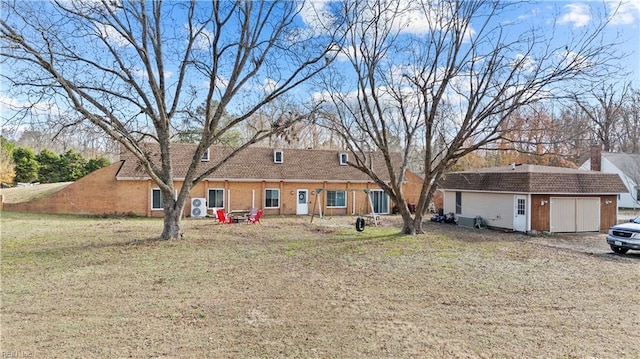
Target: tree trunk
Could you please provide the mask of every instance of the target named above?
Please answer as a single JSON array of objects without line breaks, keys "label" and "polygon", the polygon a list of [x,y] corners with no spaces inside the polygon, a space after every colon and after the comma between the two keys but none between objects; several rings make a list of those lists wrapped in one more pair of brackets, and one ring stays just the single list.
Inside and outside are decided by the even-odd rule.
[{"label": "tree trunk", "polygon": [[183,206],[176,206],[175,201],[171,201],[174,205],[164,208],[164,221],[163,230],[160,238],[161,240],[180,239],[181,235],[180,226],[182,210]]},{"label": "tree trunk", "polygon": [[412,235],[421,234],[425,233],[423,226],[423,214],[419,212],[416,212],[414,217],[412,217],[408,209],[404,210],[399,207],[400,214],[403,220],[403,224],[402,233],[405,234]]},{"label": "tree trunk", "polygon": [[416,213],[415,215],[414,222],[415,234],[424,234],[425,232],[423,228],[423,218],[424,218],[422,213]]},{"label": "tree trunk", "polygon": [[415,225],[412,217],[410,212],[406,204],[403,206],[398,205],[398,209],[402,218],[403,222],[403,226],[402,231],[403,234],[411,235],[415,235],[416,234],[415,229]]}]

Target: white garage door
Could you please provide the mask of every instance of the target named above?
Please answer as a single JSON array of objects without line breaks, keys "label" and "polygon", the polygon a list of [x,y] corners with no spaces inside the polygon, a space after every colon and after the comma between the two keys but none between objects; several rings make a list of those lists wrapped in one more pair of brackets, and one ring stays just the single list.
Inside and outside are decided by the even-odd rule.
[{"label": "white garage door", "polygon": [[550,200],[550,226],[551,232],[594,232],[600,230],[600,198],[564,198],[552,197]]},{"label": "white garage door", "polygon": [[600,230],[600,198],[576,198],[576,232],[596,232]]}]

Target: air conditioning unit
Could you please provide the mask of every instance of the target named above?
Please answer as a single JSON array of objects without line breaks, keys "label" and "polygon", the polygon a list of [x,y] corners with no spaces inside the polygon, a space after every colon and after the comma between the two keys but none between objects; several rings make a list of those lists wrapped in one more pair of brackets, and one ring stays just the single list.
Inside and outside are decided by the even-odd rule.
[{"label": "air conditioning unit", "polygon": [[205,217],[207,212],[206,205],[206,199],[204,198],[192,198],[191,201],[191,217],[198,218],[203,218]]}]

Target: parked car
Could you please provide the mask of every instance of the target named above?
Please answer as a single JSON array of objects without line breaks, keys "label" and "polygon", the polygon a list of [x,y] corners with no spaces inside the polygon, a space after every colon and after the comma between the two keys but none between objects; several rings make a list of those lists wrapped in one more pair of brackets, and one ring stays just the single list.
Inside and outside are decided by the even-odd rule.
[{"label": "parked car", "polygon": [[634,219],[630,220],[630,222],[621,224],[611,227],[606,238],[607,242],[615,253],[624,254],[630,250],[640,250],[640,215]]}]

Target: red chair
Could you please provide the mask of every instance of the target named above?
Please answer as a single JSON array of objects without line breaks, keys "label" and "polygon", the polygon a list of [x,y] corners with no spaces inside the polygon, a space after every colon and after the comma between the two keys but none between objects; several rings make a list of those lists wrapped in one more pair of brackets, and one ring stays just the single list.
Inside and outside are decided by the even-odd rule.
[{"label": "red chair", "polygon": [[232,223],[232,216],[227,216],[222,209],[217,209],[216,212],[218,220],[218,223],[222,223],[223,224],[228,223]]},{"label": "red chair", "polygon": [[252,223],[253,224],[257,223],[261,223],[260,220],[263,214],[263,210],[258,210],[256,214],[251,216],[247,218],[248,223]]}]

